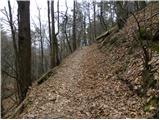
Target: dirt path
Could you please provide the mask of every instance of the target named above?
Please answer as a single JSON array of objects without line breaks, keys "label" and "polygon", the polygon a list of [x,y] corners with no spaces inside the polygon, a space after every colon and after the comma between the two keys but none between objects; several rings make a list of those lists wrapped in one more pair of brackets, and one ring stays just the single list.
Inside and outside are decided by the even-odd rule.
[{"label": "dirt path", "polygon": [[23,118],[144,118],[143,113],[144,115],[142,104],[144,100],[135,95],[129,90],[127,86],[122,83],[110,74],[110,70],[107,66],[108,62],[106,56],[98,50],[96,45],[91,46],[85,47],[74,52],[74,53],[64,60],[61,66],[57,71],[57,73],[42,84],[41,85],[32,87],[31,91],[29,95],[29,103],[22,114],[18,117]]}]

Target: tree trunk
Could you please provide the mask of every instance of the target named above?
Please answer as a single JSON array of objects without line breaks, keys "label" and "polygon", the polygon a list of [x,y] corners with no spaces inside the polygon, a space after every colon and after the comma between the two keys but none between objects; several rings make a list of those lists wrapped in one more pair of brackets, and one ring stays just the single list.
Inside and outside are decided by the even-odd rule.
[{"label": "tree trunk", "polygon": [[56,40],[55,38],[56,44],[56,65],[59,65],[60,64],[59,53],[58,41],[57,36],[59,33],[59,0],[57,2],[57,6],[58,20],[58,26],[57,24],[58,28],[58,32],[56,34]]},{"label": "tree trunk", "polygon": [[68,45],[70,51],[72,54],[72,50],[68,37],[67,32],[67,28],[68,18],[67,13],[68,11],[67,0],[65,0],[66,9],[65,14],[65,30],[64,31]]},{"label": "tree trunk", "polygon": [[52,50],[51,61],[51,68],[54,68],[56,65],[56,36],[55,31],[54,18],[54,1],[52,1],[51,4],[51,11],[52,25],[52,37],[51,46]]},{"label": "tree trunk", "polygon": [[[103,13],[103,4],[104,4],[102,0],[100,3],[100,21],[102,28],[106,31],[107,30],[107,26],[104,20]],[[111,11],[110,12],[111,14]]]},{"label": "tree trunk", "polygon": [[[20,91],[18,86],[18,80],[17,82],[18,76],[18,62],[17,64],[18,60],[18,57],[17,59],[18,55],[18,51],[16,42],[16,38],[14,26],[13,21],[11,9],[10,1],[8,0],[9,16],[10,19],[9,22],[11,30],[12,37],[13,41],[13,45],[15,56],[15,68],[16,72],[15,70],[16,74],[16,80],[17,84],[16,82],[17,88],[18,90],[19,92]],[[19,93],[18,91],[18,95],[19,96],[20,96]]]},{"label": "tree trunk", "polygon": [[95,1],[93,2],[93,6],[94,12],[93,10],[94,14],[94,40],[96,40],[96,10]]},{"label": "tree trunk", "polygon": [[30,1],[17,1],[18,3],[18,28],[19,26],[18,33],[18,52],[19,50],[18,59],[18,70],[19,76],[18,80],[20,91],[20,102],[25,98],[28,88],[31,84],[31,43],[30,26]]},{"label": "tree trunk", "polygon": [[41,16],[40,9],[38,6],[38,18],[39,24],[40,30],[39,28],[40,42],[41,56],[41,68],[40,66],[41,70],[41,74],[45,73],[44,72],[44,55],[43,46],[43,42],[42,29]]},{"label": "tree trunk", "polygon": [[48,27],[49,31],[49,37],[50,51],[50,66],[52,69],[51,65],[52,61],[51,63],[52,59],[52,43],[51,30],[50,17],[50,1],[47,1],[48,9],[48,25],[49,29]]},{"label": "tree trunk", "polygon": [[111,24],[112,22],[111,26],[113,26],[114,22],[113,18],[114,20],[114,14],[112,10],[112,6],[113,2],[110,2],[110,8],[111,20]]},{"label": "tree trunk", "polygon": [[73,7],[73,26],[72,31],[73,29],[72,35],[73,33],[73,40],[72,38],[73,42],[73,51],[75,51],[77,47],[76,42],[76,16],[75,9],[76,1],[74,0],[73,4],[74,2]]},{"label": "tree trunk", "polygon": [[88,13],[89,25],[89,32],[88,30],[89,38],[89,45],[91,45],[92,38],[91,29],[92,29],[91,26],[92,28],[91,24],[90,11],[90,4],[88,2]]},{"label": "tree trunk", "polygon": [[123,6],[123,1],[116,1],[116,5],[117,9],[116,8],[117,19],[117,23],[120,30],[124,25],[125,21],[126,23],[127,13],[129,11],[126,10],[124,4]]},{"label": "tree trunk", "polygon": [[84,36],[84,44],[86,47],[87,43],[86,32],[86,18],[85,20],[86,14],[84,14],[84,19],[83,23],[84,31],[83,29],[84,34],[83,32]]}]

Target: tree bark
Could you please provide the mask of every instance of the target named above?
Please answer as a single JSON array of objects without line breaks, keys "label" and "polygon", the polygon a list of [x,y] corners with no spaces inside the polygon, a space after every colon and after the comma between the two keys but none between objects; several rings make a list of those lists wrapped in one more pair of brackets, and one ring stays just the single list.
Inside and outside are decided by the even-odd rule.
[{"label": "tree bark", "polygon": [[94,18],[94,40],[96,40],[96,10],[95,1],[93,1],[93,6]]},{"label": "tree bark", "polygon": [[75,51],[77,47],[76,42],[76,12],[75,14],[76,10],[75,12],[76,8],[75,10],[76,1],[74,0],[73,5],[73,26],[72,30],[73,30],[72,34],[74,35],[72,35],[73,39],[72,37],[73,43],[73,51]]},{"label": "tree bark", "polygon": [[57,2],[57,8],[58,18],[58,22],[57,20],[58,24],[57,27],[58,25],[58,32],[56,34],[56,40],[55,38],[56,44],[56,65],[59,65],[60,64],[59,53],[58,41],[57,36],[59,33],[59,0]]},{"label": "tree bark", "polygon": [[87,43],[86,30],[86,20],[85,16],[86,18],[86,13],[85,13],[83,18],[84,18],[83,24],[84,30],[83,29],[84,34],[83,32],[84,36],[84,44],[86,47]]},{"label": "tree bark", "polygon": [[23,101],[26,95],[28,88],[31,84],[31,43],[30,26],[30,1],[17,1],[18,3],[18,28],[19,26],[18,33],[18,52],[19,50],[18,59],[18,71],[19,75],[18,82],[20,90],[20,102]]},{"label": "tree bark", "polygon": [[123,5],[123,1],[117,1],[116,4],[117,10],[116,8],[117,19],[117,23],[120,30],[122,27],[123,27],[125,22],[126,22],[127,14],[128,11],[124,8],[126,6]]},{"label": "tree bark", "polygon": [[54,1],[52,1],[51,4],[51,12],[52,26],[52,37],[51,46],[52,50],[51,61],[51,68],[54,68],[56,65],[56,40],[55,42],[56,38],[55,30],[54,19]]},{"label": "tree bark", "polygon": [[52,69],[51,65],[52,57],[52,43],[51,30],[50,17],[50,1],[47,1],[48,9],[48,25],[49,33],[49,37],[50,51],[50,66]]},{"label": "tree bark", "polygon": [[90,15],[90,3],[88,3],[88,11],[87,9],[88,13],[89,25],[89,32],[88,30],[89,38],[89,45],[91,45],[92,38],[91,31],[92,28]]},{"label": "tree bark", "polygon": [[68,18],[67,13],[68,11],[67,0],[65,0],[66,9],[65,14],[65,30],[64,30],[66,38],[70,52],[72,53],[72,49],[68,38],[67,32],[67,28]]},{"label": "tree bark", "polygon": [[[103,13],[103,4],[104,4],[102,0],[100,3],[100,21],[101,25],[104,30],[107,30],[107,26],[104,20]],[[110,12],[111,14],[111,11]]]},{"label": "tree bark", "polygon": [[45,73],[44,72],[44,55],[43,46],[43,42],[42,29],[41,16],[40,8],[37,6],[38,12],[38,18],[39,24],[40,30],[39,28],[40,42],[41,56],[41,65],[40,70],[41,68],[41,74]]},{"label": "tree bark", "polygon": [[19,93],[20,95],[20,90],[18,86],[19,82],[18,84],[18,80],[17,80],[19,75],[18,74],[18,57],[17,59],[18,55],[18,51],[16,42],[16,38],[14,26],[13,21],[11,9],[10,1],[8,0],[9,15],[10,20],[9,21],[9,22],[11,30],[12,38],[13,42],[13,46],[15,55],[15,63],[14,61],[15,65],[15,69],[16,77],[15,75],[16,79],[15,77],[16,81],[16,85],[18,90],[18,96],[20,96]]}]

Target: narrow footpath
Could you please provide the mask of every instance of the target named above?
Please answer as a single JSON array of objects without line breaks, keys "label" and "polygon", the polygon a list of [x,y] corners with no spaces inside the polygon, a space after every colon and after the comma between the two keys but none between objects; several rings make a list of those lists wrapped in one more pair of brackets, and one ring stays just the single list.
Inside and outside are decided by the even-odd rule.
[{"label": "narrow footpath", "polygon": [[38,86],[33,86],[28,94],[29,102],[23,112],[17,118],[51,118],[49,119],[56,118],[87,118],[117,118],[115,119],[122,118],[144,118],[143,105],[144,99],[139,97],[130,90],[127,85],[123,83],[114,76],[112,76],[111,72],[111,68],[108,68],[109,60],[105,54],[100,52],[96,44],[90,46],[84,47],[77,50],[72,54],[65,59],[57,70],[56,73],[43,83]]}]

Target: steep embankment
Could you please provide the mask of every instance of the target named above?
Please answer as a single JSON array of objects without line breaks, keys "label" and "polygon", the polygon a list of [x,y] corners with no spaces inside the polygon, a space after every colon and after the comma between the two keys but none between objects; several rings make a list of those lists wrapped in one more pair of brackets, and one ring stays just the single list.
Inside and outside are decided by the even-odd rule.
[{"label": "steep embankment", "polygon": [[[117,79],[122,81],[129,86],[130,90],[134,91],[137,95],[142,96],[146,99],[143,106],[143,110],[148,114],[153,113],[155,118],[159,113],[158,108],[159,94],[158,96],[159,86],[159,43],[158,45],[159,39],[159,7],[158,3],[150,3],[146,8],[139,11],[135,13],[127,19],[127,21],[124,26],[123,29],[118,32],[117,33],[117,28],[115,27],[108,32],[107,32],[103,35],[99,37],[98,37],[97,41],[99,45],[100,50],[106,54],[110,60],[110,64],[108,67],[113,69],[109,72],[111,72],[112,76],[116,76]],[[144,66],[144,51],[142,48],[142,46],[147,47],[147,50],[151,59],[150,59],[148,63],[149,67],[149,70],[146,70]],[[141,32],[141,37],[140,39],[139,32]],[[138,23],[140,28],[139,30],[138,25]],[[142,45],[141,46],[140,42],[142,43]]]}]

